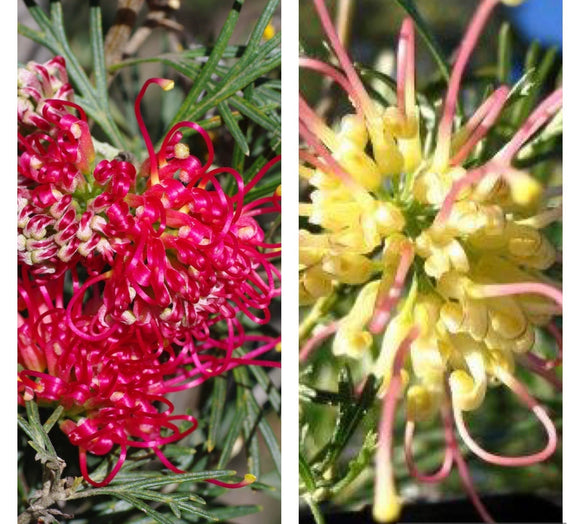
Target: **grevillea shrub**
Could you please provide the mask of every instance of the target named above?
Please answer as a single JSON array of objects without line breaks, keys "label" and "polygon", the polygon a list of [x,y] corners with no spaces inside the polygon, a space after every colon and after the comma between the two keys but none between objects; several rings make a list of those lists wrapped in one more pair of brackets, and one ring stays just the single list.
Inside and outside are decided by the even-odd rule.
[{"label": "grevillea shrub", "polygon": [[[171,124],[155,145],[148,132],[152,120],[144,115],[151,85],[160,97],[173,96],[174,79],[147,78],[134,98],[133,115],[140,134],[132,141],[118,140],[134,146],[120,150],[113,120],[98,121],[107,111],[108,97],[96,116],[90,95],[98,96],[103,83],[102,69],[94,93],[70,50],[42,64],[30,61],[18,73],[18,401],[29,417],[20,423],[36,447],[45,447],[42,463],[60,471],[50,482],[50,497],[31,492],[30,504],[21,515],[22,520],[49,519],[60,510],[50,509],[54,501],[90,497],[92,487],[107,489],[139,510],[165,518],[145,503],[158,500],[156,492],[136,492],[115,480],[128,466],[130,472],[145,460],[150,471],[166,470],[191,482],[191,464],[174,450],[204,449],[203,467],[220,466],[197,477],[220,488],[239,488],[252,484],[261,473],[254,451],[258,436],[245,430],[262,415],[252,393],[247,397],[249,408],[238,409],[240,423],[230,431],[228,449],[217,443],[222,458],[210,454],[223,432],[223,414],[233,412],[223,402],[240,402],[227,393],[228,377],[234,375],[245,382],[256,376],[262,389],[272,388],[267,370],[279,367],[280,329],[272,326],[272,308],[281,292],[279,225],[281,205],[278,156],[274,148],[244,171],[239,151],[249,146],[245,139],[233,149],[237,169],[222,165],[214,146],[221,135],[185,118]],[[249,469],[240,482],[232,471],[224,471],[238,432],[247,440]],[[30,429],[42,415],[56,409],[46,432],[57,422],[69,445],[61,450]],[[193,504],[177,498],[170,511],[185,510],[213,520],[220,516],[202,508],[193,494]],[[75,481],[60,481],[62,455],[83,476]],[[183,393],[198,390],[197,398],[211,397],[206,406],[175,407],[193,396]],[[253,48],[271,58],[273,28]],[[275,461],[279,452],[271,427],[260,422],[260,432],[265,432]],[[260,103],[247,101],[245,109],[257,112]],[[270,135],[257,128],[253,130],[263,143]],[[101,38],[98,25],[91,29],[93,40]],[[238,137],[239,123],[226,117]],[[254,509],[232,508],[234,516]],[[78,461],[71,462],[70,449],[78,451]],[[258,28],[269,20],[267,13],[259,19]],[[249,86],[253,80],[248,70],[248,78],[238,75]],[[278,118],[273,110],[260,119]],[[91,507],[92,518],[97,518],[100,510]],[[91,10],[93,23],[101,13]],[[102,142],[103,130],[112,143]],[[80,97],[71,84],[80,85]],[[156,480],[165,483],[167,472]]]},{"label": "grevillea shrub", "polygon": [[[327,93],[345,92],[353,109],[339,120],[328,122],[300,95],[301,176],[305,185],[300,210],[304,225],[300,232],[300,300],[304,310],[300,359],[304,366],[305,405],[303,410],[304,454],[311,457],[310,469],[322,476],[318,486],[311,478],[303,487],[309,503],[337,494],[363,470],[375,443],[371,437],[342,479],[328,456],[342,449],[336,444],[313,450],[319,443],[308,412],[324,398],[334,369],[346,361],[356,372],[352,403],[371,407],[367,386],[374,381],[376,396],[381,405],[374,457],[374,518],[382,523],[398,519],[402,505],[395,478],[400,476],[392,450],[399,437],[395,416],[399,400],[405,407],[404,449],[407,472],[419,482],[441,483],[455,467],[482,520],[492,521],[476,492],[460,446],[492,465],[511,467],[530,466],[550,459],[557,448],[557,431],[549,410],[527,390],[529,370],[560,390],[561,338],[562,291],[557,267],[562,257],[546,230],[562,217],[558,190],[538,177],[528,154],[548,136],[557,138],[562,104],[562,87],[544,91],[537,105],[515,117],[513,104],[530,104],[525,93],[500,81],[485,90],[463,85],[470,58],[498,0],[480,0],[455,55],[444,95],[429,98],[416,91],[415,22],[410,16],[403,21],[398,40],[394,81],[385,83],[392,103],[374,97],[379,87],[367,88],[343,45],[324,0],[312,0],[333,59],[328,62],[305,56],[300,59],[301,68],[320,74],[338,87]],[[465,413],[479,414],[487,408],[484,399],[497,387],[512,391],[546,431],[539,449],[516,455],[488,451],[469,433]],[[434,472],[423,472],[414,462],[413,441],[416,428],[440,418],[444,444],[443,464]],[[348,381],[339,380],[339,397],[330,397],[340,405],[335,440],[353,421],[343,414]],[[548,338],[556,349],[557,357],[545,356],[539,342]],[[325,367],[315,354],[330,349],[335,365]],[[505,432],[509,432],[511,413],[505,413]]]}]

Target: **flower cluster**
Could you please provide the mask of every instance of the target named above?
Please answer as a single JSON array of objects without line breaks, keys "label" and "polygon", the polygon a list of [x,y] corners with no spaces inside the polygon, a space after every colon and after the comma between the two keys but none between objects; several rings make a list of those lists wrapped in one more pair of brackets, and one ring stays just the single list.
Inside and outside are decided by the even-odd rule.
[{"label": "flower cluster", "polygon": [[[110,159],[96,151],[84,110],[74,102],[63,59],[59,56],[43,65],[31,63],[19,73],[19,152],[18,215],[19,297],[19,399],[64,406],[61,429],[78,449],[83,477],[96,487],[108,484],[120,469],[130,447],[152,449],[168,469],[179,471],[163,454],[160,447],[192,433],[198,424],[193,416],[176,414],[166,394],[198,386],[207,380],[240,365],[280,366],[259,358],[279,344],[279,338],[245,334],[240,316],[262,325],[270,320],[269,304],[280,292],[280,272],[272,261],[280,255],[280,244],[269,243],[260,224],[261,215],[280,212],[280,192],[247,203],[246,195],[280,157],[271,160],[247,183],[233,168],[213,168],[214,150],[208,132],[193,122],[180,122],[170,129],[156,152],[146,130],[139,106],[148,86],[153,83],[168,91],[174,86],[171,80],[152,78],[143,85],[135,104],[135,112],[150,157],[139,167],[122,154]],[[121,450],[116,464],[103,481],[94,481],[88,474],[86,453],[105,455],[117,446]],[[182,140],[184,127],[199,132],[209,150],[205,162],[193,155]],[[235,195],[228,195],[221,186],[224,176],[234,177]],[[247,343],[253,348],[241,358],[233,351]],[[247,485],[249,478],[231,487]]]},{"label": "flower cluster", "polygon": [[[561,217],[561,206],[552,207],[539,182],[513,165],[517,154],[562,108],[561,88],[546,97],[505,145],[481,165],[468,162],[505,107],[511,89],[500,85],[460,127],[454,129],[462,76],[488,17],[500,0],[481,0],[456,55],[433,149],[422,145],[421,116],[415,93],[414,26],[410,18],[403,22],[398,46],[396,105],[385,108],[371,100],[344,48],[322,0],[312,0],[340,68],[303,56],[300,65],[330,78],[346,92],[356,112],[344,117],[337,128],[330,128],[302,97],[300,101],[300,131],[305,146],[301,151],[301,176],[309,185],[308,201],[300,204],[300,212],[315,229],[300,231],[300,298],[303,305],[323,303],[338,286],[362,286],[348,315],[315,333],[301,349],[302,362],[322,339],[334,334],[333,353],[358,359],[366,370],[380,379],[379,396],[384,399],[376,463],[374,517],[379,521],[393,521],[401,511],[390,460],[396,400],[405,388],[407,418],[405,450],[411,474],[427,483],[444,479],[455,462],[471,497],[485,521],[491,519],[475,493],[453,430],[453,423],[469,450],[490,463],[511,466],[532,464],[546,459],[556,450],[557,432],[547,413],[515,377],[516,361],[558,384],[552,369],[561,359],[545,360],[533,353],[536,331],[543,328],[561,338],[553,318],[561,314],[562,298],[561,287],[544,273],[559,257],[542,229]],[[533,412],[547,430],[546,448],[524,457],[502,457],[483,450],[469,435],[462,415],[481,406],[489,384],[507,385]],[[420,473],[413,464],[412,443],[415,424],[433,417],[440,412],[446,433],[446,456],[441,470],[432,476]],[[375,337],[383,337],[377,359],[370,357]]]}]

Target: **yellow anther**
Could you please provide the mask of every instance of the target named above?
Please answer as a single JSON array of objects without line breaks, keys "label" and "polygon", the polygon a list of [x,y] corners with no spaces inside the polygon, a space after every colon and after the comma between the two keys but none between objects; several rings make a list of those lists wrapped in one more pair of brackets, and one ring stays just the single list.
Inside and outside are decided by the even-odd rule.
[{"label": "yellow anther", "polygon": [[253,483],[256,481],[256,477],[252,474],[245,474],[244,477],[244,482],[248,483],[249,484]]},{"label": "yellow anther", "polygon": [[179,159],[184,159],[189,157],[190,153],[189,147],[185,144],[180,142],[175,146],[175,157]]},{"label": "yellow anther", "polygon": [[269,40],[275,36],[276,32],[274,25],[270,22],[266,27],[263,34],[263,39],[265,40]]},{"label": "yellow anther", "polygon": [[175,85],[174,81],[172,80],[167,79],[163,79],[159,82],[159,86],[165,91],[168,91],[173,89]]}]

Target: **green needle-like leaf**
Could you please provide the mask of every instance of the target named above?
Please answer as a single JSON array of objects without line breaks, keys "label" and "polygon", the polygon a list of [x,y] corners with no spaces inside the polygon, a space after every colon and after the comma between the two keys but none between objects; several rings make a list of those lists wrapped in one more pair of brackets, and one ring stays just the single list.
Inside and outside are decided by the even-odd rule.
[{"label": "green needle-like leaf", "polygon": [[227,380],[223,377],[218,377],[214,382],[211,404],[211,409],[208,427],[207,448],[210,453],[214,448],[218,438],[218,431],[221,425],[223,416],[223,412],[226,400]]},{"label": "green needle-like leaf", "polygon": [[502,24],[499,35],[498,55],[497,78],[500,83],[504,84],[508,82],[512,69],[512,37],[510,24],[506,22]]},{"label": "green needle-like leaf", "polygon": [[[231,106],[239,110],[243,114],[264,128],[280,137],[281,132],[279,124],[269,118],[264,110],[249,102],[244,98],[237,96],[235,96],[230,99]],[[275,109],[276,105],[272,105],[266,109]]]},{"label": "green needle-like leaf", "polygon": [[240,11],[245,0],[235,0],[211,53],[205,65],[195,80],[195,84],[187,96],[183,104],[181,109],[175,117],[175,121],[186,120],[186,115],[190,113],[198,101],[199,96],[205,88],[219,62],[222,58],[224,52],[238,20]]},{"label": "green needle-like leaf", "polygon": [[115,492],[117,493],[112,493],[112,495],[125,501],[129,503],[136,508],[140,510],[148,516],[154,519],[156,523],[163,524],[175,524],[171,518],[159,512],[137,497],[125,492]]},{"label": "green needle-like leaf", "polygon": [[219,508],[215,509],[210,512],[213,517],[220,521],[227,521],[259,512],[263,509],[261,506],[253,505],[247,506],[227,507]]},{"label": "green needle-like leaf", "polygon": [[221,115],[226,126],[232,135],[238,146],[246,157],[250,152],[249,147],[244,135],[226,102],[221,102],[217,107],[220,115]]},{"label": "green needle-like leaf", "polygon": [[244,417],[245,414],[243,410],[236,409],[228,431],[225,438],[223,447],[217,467],[220,468],[224,467],[230,460],[234,444],[241,431]]},{"label": "green needle-like leaf", "polygon": [[43,425],[43,431],[47,434],[48,434],[54,425],[59,419],[64,411],[64,407],[62,406],[58,406],[53,412]]},{"label": "green needle-like leaf", "polygon": [[248,41],[247,48],[247,53],[252,54],[258,47],[263,37],[264,32],[274,13],[279,3],[279,0],[269,0],[262,12],[256,23]]},{"label": "green needle-like leaf", "polygon": [[93,71],[95,79],[96,91],[96,95],[102,108],[108,112],[109,103],[106,68],[105,63],[105,55],[103,39],[102,16],[99,0],[91,0],[89,15],[90,28],[89,32],[93,59]]}]

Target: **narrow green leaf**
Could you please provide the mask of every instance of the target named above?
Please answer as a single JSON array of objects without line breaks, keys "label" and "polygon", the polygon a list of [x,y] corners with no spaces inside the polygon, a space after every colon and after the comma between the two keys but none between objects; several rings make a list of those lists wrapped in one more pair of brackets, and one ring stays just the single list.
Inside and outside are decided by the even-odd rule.
[{"label": "narrow green leaf", "polygon": [[210,453],[213,450],[218,437],[218,430],[221,425],[223,414],[223,410],[225,405],[227,386],[227,381],[225,377],[217,377],[214,381],[211,405],[210,417],[208,427],[207,448]]},{"label": "narrow green leaf", "polygon": [[268,398],[271,404],[273,409],[278,413],[280,413],[281,405],[281,400],[280,393],[274,385],[269,378],[267,373],[261,367],[257,366],[249,366],[249,370],[254,376],[259,384],[268,396]]},{"label": "narrow green leaf", "polygon": [[[237,172],[242,173],[244,170],[246,156],[241,148],[240,148],[236,142],[232,156],[232,168],[236,170]],[[230,178],[227,185],[228,189],[227,194],[232,195],[235,189],[236,185],[234,178]]]},{"label": "narrow green leaf", "polygon": [[31,429],[33,432],[33,440],[40,443],[44,443],[44,437],[42,427],[39,416],[38,407],[35,401],[26,401],[25,405],[29,424]]},{"label": "narrow green leaf", "polygon": [[[162,62],[175,67],[191,68],[191,74],[185,73],[188,77],[194,80],[196,75],[206,62],[195,60],[207,57],[213,50],[214,46],[200,46],[190,50],[186,50],[180,53],[164,53],[156,56],[148,57],[129,58],[122,61],[109,67],[109,72],[115,72],[123,68],[156,62]],[[228,59],[240,57],[245,49],[245,46],[227,46],[222,55],[222,59]],[[219,64],[216,67],[216,72],[221,72],[222,69]]]},{"label": "narrow green leaf", "polygon": [[525,60],[525,70],[527,71],[531,69],[535,69],[538,63],[541,51],[540,43],[535,39],[530,45],[526,53]]},{"label": "narrow green leaf", "polygon": [[252,54],[259,45],[263,37],[264,32],[274,13],[280,0],[269,0],[257,21],[249,38],[246,52]]},{"label": "narrow green leaf", "polygon": [[281,33],[277,33],[274,37],[258,47],[255,51],[248,53],[246,48],[243,54],[237,62],[233,66],[226,75],[223,75],[222,82],[228,82],[230,79],[250,70],[258,64],[268,58],[272,58],[272,55],[280,54]]},{"label": "narrow green leaf", "polygon": [[88,488],[74,492],[67,498],[76,499],[104,495],[112,492],[116,493],[126,491],[131,492],[135,490],[143,489],[147,488],[152,489],[156,489],[173,484],[183,484],[189,482],[198,482],[215,478],[230,477],[236,474],[235,471],[227,470],[213,470],[179,474],[163,475],[158,475],[152,478],[147,475],[143,475],[143,477],[134,481],[128,481],[118,476],[105,488]]},{"label": "narrow green leaf", "polygon": [[267,117],[264,111],[249,102],[244,98],[237,96],[235,96],[230,98],[229,102],[231,106],[239,110],[243,114],[255,122],[262,127],[272,132],[277,135],[280,135],[281,131],[278,123],[273,121]]},{"label": "narrow green leaf", "polygon": [[175,118],[174,122],[187,119],[187,115],[191,112],[192,107],[196,104],[199,97],[203,90],[206,89],[206,84],[210,79],[224,52],[238,20],[240,11],[245,0],[235,0],[211,53],[205,65],[196,79],[194,86],[188,94]]},{"label": "narrow green leaf", "polygon": [[191,108],[191,113],[187,114],[184,119],[188,119],[195,120],[203,115],[212,108],[221,102],[226,100],[238,91],[243,89],[248,85],[281,64],[281,57],[279,53],[276,56],[263,62],[259,66],[249,70],[246,73],[232,79],[228,82],[222,82],[219,89],[205,97],[200,103]]},{"label": "narrow green leaf", "polygon": [[345,405],[340,405],[337,419],[333,434],[329,443],[317,456],[323,456],[320,466],[320,471],[324,471],[331,464],[333,464],[336,459],[342,452],[355,431],[360,425],[362,419],[367,413],[376,398],[376,389],[374,376],[370,375],[365,384],[362,392],[358,401],[349,400]]},{"label": "narrow green leaf", "polygon": [[523,76],[516,82],[510,91],[508,97],[504,106],[504,110],[524,98],[527,97],[530,91],[533,87],[535,82],[535,71],[536,70],[532,69],[525,72]]},{"label": "narrow green leaf", "polygon": [[277,105],[281,105],[281,92],[279,88],[273,88],[274,82],[266,82],[256,87],[253,102],[259,101],[263,105],[269,103],[273,103]]},{"label": "narrow green leaf", "polygon": [[527,97],[522,100],[517,108],[516,115],[516,123],[521,125],[530,114],[534,108],[538,100],[540,94],[556,62],[558,54],[558,50],[556,47],[552,47],[547,50],[535,71],[534,78],[534,83],[530,90]]},{"label": "narrow green leaf", "polygon": [[[182,55],[172,54],[165,54],[154,58],[126,60],[115,68],[149,62],[162,62],[174,68],[181,73],[194,80],[194,91],[199,84],[202,80],[208,93],[202,100],[197,103],[200,92],[194,101],[191,90],[173,119],[174,123],[181,120],[196,120],[203,116],[207,111],[234,96],[237,91],[242,90],[262,75],[267,73],[280,65],[280,34],[258,48],[254,56],[245,51],[243,55],[230,69],[222,68],[217,64],[212,71],[219,74],[223,77],[217,81],[211,77],[206,79],[202,76],[207,67],[207,63],[203,66],[202,73],[199,72],[201,65],[183,59]],[[274,132],[279,133],[279,126],[264,114],[265,108],[258,108],[236,97],[236,102],[260,125],[267,127]],[[230,58],[242,48],[234,47],[226,47]],[[212,50],[212,56],[216,51],[216,46]]]},{"label": "narrow green leaf", "polygon": [[101,9],[99,0],[91,0],[89,11],[89,15],[90,29],[89,29],[93,60],[93,64],[97,97],[102,108],[108,112],[108,96],[107,77],[105,61],[105,54],[103,38],[102,17]]},{"label": "narrow green leaf", "polygon": [[[259,467],[259,450],[257,447],[258,441],[255,434],[256,424],[262,435],[278,472],[281,473],[281,458],[279,444],[275,434],[267,420],[263,416],[262,409],[251,392],[251,382],[249,379],[248,369],[240,368],[234,370],[234,375],[238,383],[243,386],[238,388],[240,396],[240,403],[247,412],[249,416],[245,420],[244,432],[247,442],[250,440],[248,447],[249,454],[252,459],[254,471],[249,471],[253,474],[258,477],[260,472]],[[235,353],[241,354],[239,350]],[[250,369],[254,367],[250,365]],[[255,445],[255,449],[251,446]]]},{"label": "narrow green leaf", "polygon": [[[223,126],[224,124],[222,117],[218,115],[206,119],[197,121],[198,124],[206,130],[216,129]],[[237,121],[242,119],[242,115],[236,111],[237,112],[232,112],[232,117]],[[193,132],[187,133],[187,127],[182,132],[184,137],[188,136]]]},{"label": "narrow green leaf", "polygon": [[237,392],[236,404],[238,409],[244,413],[244,417],[242,427],[245,443],[248,467],[250,473],[256,477],[260,477],[260,454],[256,430],[256,424],[261,414],[260,409],[255,400],[251,392],[251,387],[247,369],[239,367],[232,370],[237,384],[236,390]]},{"label": "narrow green leaf", "polygon": [[499,34],[497,78],[500,83],[508,83],[512,69],[512,34],[510,25],[505,21],[501,26]]},{"label": "narrow green leaf", "polygon": [[175,117],[174,122],[187,119],[195,120],[201,117],[210,109],[244,88],[263,75],[280,66],[281,62],[281,51],[279,47],[280,40],[279,34],[260,47],[256,55],[252,57],[243,56],[218,83],[216,88],[199,102],[188,107],[185,101],[181,109]]},{"label": "narrow green leaf", "polygon": [[28,437],[33,440],[35,439],[35,435],[34,431],[29,423],[20,415],[18,415],[17,422],[18,420],[18,424]]},{"label": "narrow green leaf", "polygon": [[179,518],[181,518],[181,511],[186,511],[203,517],[207,519],[214,520],[215,518],[209,511],[198,507],[189,500],[189,493],[178,494],[172,493],[167,494],[149,490],[131,490],[129,494],[139,499],[149,501],[153,501],[168,505],[171,511]]},{"label": "narrow green leaf", "polygon": [[125,501],[129,503],[136,508],[140,510],[148,516],[154,519],[157,523],[162,524],[174,524],[173,520],[167,516],[161,513],[154,509],[144,502],[136,497],[124,492],[113,492],[112,495]]},{"label": "narrow green leaf", "polygon": [[217,107],[219,113],[222,117],[225,124],[238,146],[247,157],[249,155],[250,151],[247,141],[237,122],[233,117],[232,113],[226,102],[221,102]]},{"label": "narrow green leaf", "polygon": [[46,15],[42,9],[38,6],[34,0],[23,0],[28,9],[32,17],[41,29],[46,33],[47,37],[55,37],[52,27],[50,19]]},{"label": "narrow green leaf", "polygon": [[[536,71],[540,57],[541,51],[541,47],[538,41],[534,40],[527,49],[524,64],[524,73],[516,85],[521,83],[523,78],[527,78],[528,80],[527,84],[529,84],[525,93],[527,95],[532,89],[535,82]],[[522,119],[524,100],[519,100],[513,107],[510,117],[510,122],[516,127],[520,126]]]},{"label": "narrow green leaf", "polygon": [[316,483],[314,475],[307,461],[303,455],[299,452],[299,475],[301,479],[304,484],[307,491],[312,493],[316,488]]},{"label": "narrow green leaf", "polygon": [[279,474],[281,474],[281,455],[279,443],[278,439],[275,434],[271,426],[265,418],[262,418],[259,423],[259,429],[263,437],[269,452],[274,462],[275,467]]},{"label": "narrow green leaf", "polygon": [[131,483],[124,483],[124,489],[129,490],[144,488],[160,488],[164,486],[176,483],[181,484],[188,482],[198,482],[216,478],[229,477],[236,474],[235,472],[230,470],[217,470],[213,471],[207,471],[166,475],[152,479],[145,479]]},{"label": "narrow green leaf", "polygon": [[211,515],[215,518],[220,521],[229,521],[233,519],[257,513],[263,510],[262,506],[254,505],[249,505],[247,506],[235,506],[219,508],[211,510]]},{"label": "narrow green leaf", "polygon": [[62,405],[57,407],[46,421],[43,426],[43,428],[44,432],[48,434],[54,425],[59,419],[64,410],[64,408]]},{"label": "narrow green leaf", "polygon": [[[552,152],[558,154],[557,144],[561,139],[563,131],[563,117],[561,109],[542,130],[538,133],[534,139],[527,143],[517,156],[517,162],[526,161],[530,166],[529,162],[534,163],[539,160],[532,160],[540,150],[544,154]],[[546,147],[549,143],[552,147]],[[553,151],[555,147],[557,151]]]},{"label": "narrow green leaf", "polygon": [[173,514],[179,519],[181,518],[181,512],[178,505],[174,503],[171,502],[168,504]]},{"label": "narrow green leaf", "polygon": [[241,431],[244,415],[244,410],[236,409],[229,429],[225,437],[221,455],[217,465],[218,468],[223,468],[229,462],[234,444]]},{"label": "narrow green leaf", "polygon": [[23,36],[43,46],[48,47],[50,46],[50,42],[47,38],[45,33],[41,31],[34,30],[22,24],[18,24],[18,33]]},{"label": "narrow green leaf", "polygon": [[331,492],[335,495],[352,483],[370,463],[374,455],[374,452],[376,447],[377,435],[374,431],[370,431],[366,435],[362,446],[357,455],[348,463],[347,472],[343,478],[330,487]]}]

